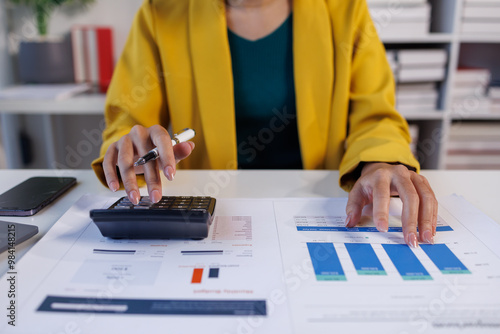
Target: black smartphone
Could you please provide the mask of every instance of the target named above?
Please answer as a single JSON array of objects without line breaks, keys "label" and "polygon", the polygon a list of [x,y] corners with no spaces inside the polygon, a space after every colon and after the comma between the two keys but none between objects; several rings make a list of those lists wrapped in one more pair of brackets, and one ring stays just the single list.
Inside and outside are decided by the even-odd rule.
[{"label": "black smartphone", "polygon": [[19,184],[0,195],[0,216],[29,216],[33,215],[52,202],[69,189],[76,184],[76,178],[72,177],[32,177]]}]

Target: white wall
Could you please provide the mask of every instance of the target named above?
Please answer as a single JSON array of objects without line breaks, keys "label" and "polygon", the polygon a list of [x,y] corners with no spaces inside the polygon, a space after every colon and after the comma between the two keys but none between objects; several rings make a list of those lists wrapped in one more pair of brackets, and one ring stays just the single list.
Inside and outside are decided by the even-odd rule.
[{"label": "white wall", "polygon": [[[0,89],[5,86],[12,82],[12,68],[10,56],[8,50],[7,27],[7,23],[5,7],[4,2],[7,0],[0,0]],[[0,168],[6,168],[5,154],[0,138]],[[0,137],[1,135],[1,123],[0,125]]]},{"label": "white wall", "polygon": [[[134,17],[143,0],[96,0],[93,4],[89,5],[86,9],[78,11],[72,9],[64,6],[56,9],[51,18],[48,30],[50,35],[58,36],[67,34],[73,25],[87,24],[94,25],[104,25],[113,27],[114,35],[114,54],[116,60],[120,56],[131,26]],[[14,29],[17,39],[22,38],[32,38],[36,36],[36,31],[32,16],[29,10],[16,8],[14,15]]]}]

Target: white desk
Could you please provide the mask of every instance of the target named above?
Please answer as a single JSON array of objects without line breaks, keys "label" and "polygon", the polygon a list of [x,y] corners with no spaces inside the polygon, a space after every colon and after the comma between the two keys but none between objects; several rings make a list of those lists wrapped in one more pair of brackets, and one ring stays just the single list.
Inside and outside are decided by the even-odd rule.
[{"label": "white desk", "polygon": [[[164,195],[208,195],[218,198],[269,198],[292,197],[347,197],[347,193],[338,187],[338,171],[187,171],[179,170],[173,183],[163,179]],[[101,185],[91,170],[1,170],[0,175],[0,192],[5,191],[29,177],[37,175],[48,176],[73,176],[77,178],[79,184],[51,205],[32,217],[0,217],[1,220],[38,225],[39,233],[31,239],[16,247],[17,260],[24,255],[50,228],[76,200],[86,193],[90,193],[115,197],[124,195],[123,191],[114,194]],[[438,198],[450,195],[455,193],[463,196],[468,201],[500,224],[500,171],[424,171],[421,173],[428,178]],[[7,265],[6,252],[0,254],[0,276],[6,272]],[[144,188],[140,190],[144,196],[147,190]]]}]

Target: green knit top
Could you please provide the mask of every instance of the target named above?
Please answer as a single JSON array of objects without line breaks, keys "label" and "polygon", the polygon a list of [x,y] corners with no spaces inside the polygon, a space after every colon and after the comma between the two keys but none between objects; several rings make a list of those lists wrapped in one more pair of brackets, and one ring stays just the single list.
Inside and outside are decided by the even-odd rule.
[{"label": "green knit top", "polygon": [[301,169],[302,166],[297,127],[293,61],[293,22],[291,14],[282,25],[269,35],[255,41],[245,39],[228,30],[228,36],[232,60],[237,140],[238,146],[238,168],[243,169]]}]

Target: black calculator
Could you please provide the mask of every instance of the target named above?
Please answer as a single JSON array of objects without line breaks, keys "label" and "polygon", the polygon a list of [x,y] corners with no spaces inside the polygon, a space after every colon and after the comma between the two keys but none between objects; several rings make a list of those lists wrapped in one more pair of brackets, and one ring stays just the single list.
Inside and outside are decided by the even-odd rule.
[{"label": "black calculator", "polygon": [[157,203],[153,203],[148,196],[143,196],[135,206],[127,197],[123,197],[106,209],[95,209],[90,211],[90,216],[99,229],[103,236],[113,238],[142,239],[202,239],[207,237],[214,215],[216,202],[215,198],[209,197],[181,196],[165,196]]}]

